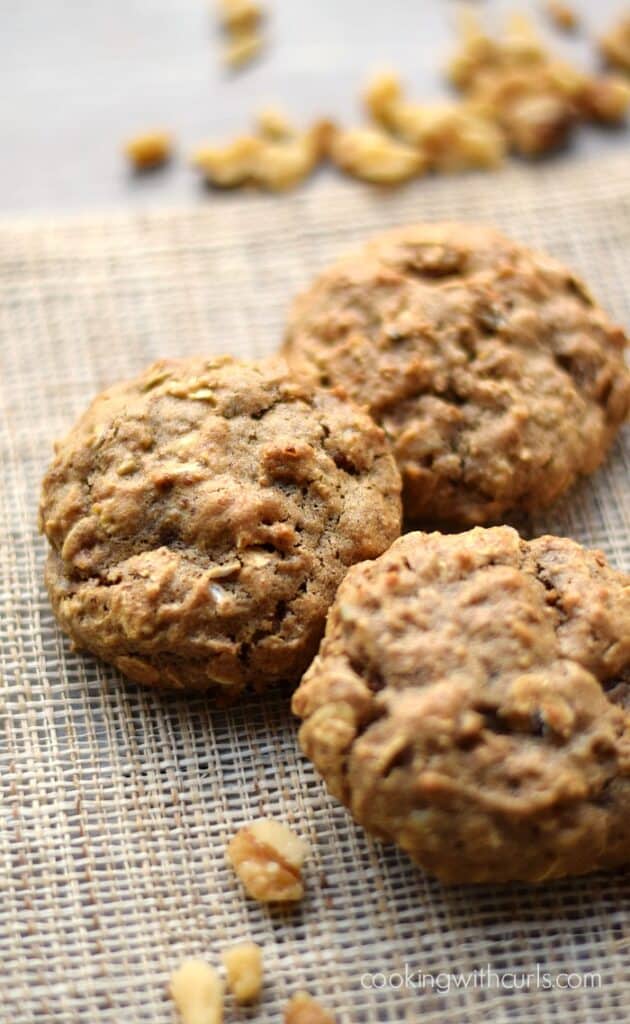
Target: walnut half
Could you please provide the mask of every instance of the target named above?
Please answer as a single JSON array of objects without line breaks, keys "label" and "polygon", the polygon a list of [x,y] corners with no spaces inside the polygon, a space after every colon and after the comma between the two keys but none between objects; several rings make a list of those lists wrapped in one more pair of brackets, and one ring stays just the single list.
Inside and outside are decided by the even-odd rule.
[{"label": "walnut half", "polygon": [[301,871],[307,850],[306,844],[287,826],[272,819],[262,818],[242,827],[232,839],[227,849],[227,857],[250,897],[262,902],[293,902],[301,899],[304,891]]}]

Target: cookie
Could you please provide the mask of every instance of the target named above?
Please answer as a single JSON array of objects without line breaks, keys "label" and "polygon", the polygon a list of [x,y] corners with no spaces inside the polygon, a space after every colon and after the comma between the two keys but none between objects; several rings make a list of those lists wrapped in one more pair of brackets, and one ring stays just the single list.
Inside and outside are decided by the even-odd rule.
[{"label": "cookie", "polygon": [[75,644],[112,663],[135,682],[189,689],[217,688],[217,697],[233,698],[246,683],[259,689],[276,680],[297,681],[316,651],[328,609],[341,578],[352,563],[379,555],[400,532],[400,477],[384,435],[367,414],[332,393],[292,382],[283,364],[245,364],[226,358],[157,361],[133,380],[112,387],[97,398],[59,446],[43,484],[39,522],[51,545],[45,577],[56,618]]},{"label": "cookie", "polygon": [[391,438],[402,474],[404,514],[412,523],[453,528],[488,524],[552,504],[581,474],[592,473],[601,462],[630,406],[630,375],[624,361],[625,334],[602,312],[579,279],[548,257],[528,250],[487,227],[458,224],[432,224],[405,228],[381,235],[322,274],[295,304],[289,319],[283,354],[298,374],[325,385],[339,385],[369,410]]},{"label": "cookie", "polygon": [[474,529],[458,535],[409,533],[375,561],[353,567],[345,578],[331,609],[320,651],[293,697],[293,709],[303,720],[299,740],[335,795],[347,805],[357,822],[382,839],[398,843],[419,864],[446,883],[540,881],[630,862],[630,577],[612,569],[600,552],[588,551],[569,539],[547,536],[525,542],[510,526]]}]

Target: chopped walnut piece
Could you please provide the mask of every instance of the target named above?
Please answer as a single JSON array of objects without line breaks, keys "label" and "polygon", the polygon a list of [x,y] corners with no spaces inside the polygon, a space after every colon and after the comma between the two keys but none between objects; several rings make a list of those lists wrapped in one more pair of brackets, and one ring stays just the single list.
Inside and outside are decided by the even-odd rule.
[{"label": "chopped walnut piece", "polygon": [[244,65],[253,59],[260,51],[263,41],[260,31],[260,25],[263,14],[262,6],[255,0],[218,0],[218,7],[220,22],[226,33],[227,39],[224,57],[226,63],[235,68]]},{"label": "chopped walnut piece", "polygon": [[578,24],[578,17],[574,8],[563,0],[546,0],[545,6],[548,15],[555,25],[559,28],[566,31],[574,30]]},{"label": "chopped walnut piece", "polygon": [[236,33],[228,43],[225,50],[225,60],[227,64],[234,68],[240,67],[248,63],[258,55],[262,47],[263,41],[262,36],[256,31],[249,31]]},{"label": "chopped walnut piece", "polygon": [[242,136],[223,146],[201,146],[192,154],[192,164],[202,172],[208,183],[220,187],[236,187],[251,179],[251,170],[262,147],[262,140],[252,136]]},{"label": "chopped walnut piece", "polygon": [[[626,85],[612,76],[590,76],[550,54],[538,37],[529,19],[521,15],[512,16],[503,40],[493,41],[484,35],[476,18],[469,14],[463,25],[463,39],[451,69],[452,78],[480,114],[494,121],[505,137],[510,149],[532,158],[563,145],[577,120],[591,119],[611,124],[621,122],[626,115],[629,100]],[[628,54],[630,67],[630,18],[628,24]]]},{"label": "chopped walnut piece", "polygon": [[620,17],[616,23],[602,36],[599,42],[600,51],[606,62],[630,73],[630,11]]},{"label": "chopped walnut piece", "polygon": [[275,191],[291,188],[307,177],[322,158],[328,147],[328,140],[332,127],[328,121],[319,121],[304,132],[295,132],[278,141],[256,136],[243,136],[224,146],[202,146],[192,156],[192,162],[203,174],[208,182],[219,187],[231,187],[248,184]]},{"label": "chopped walnut piece", "polygon": [[363,97],[368,110],[376,120],[407,143],[421,149],[429,166],[437,170],[448,171],[460,170],[472,167],[496,167],[501,163],[505,153],[505,141],[502,133],[492,119],[481,109],[467,103],[445,103],[422,104],[409,102],[404,99],[400,82],[394,74],[388,73],[379,75],[370,82]]},{"label": "chopped walnut piece", "polygon": [[284,1012],[284,1024],[335,1024],[335,1018],[306,992],[297,992],[286,1005]]},{"label": "chopped walnut piece", "polygon": [[518,12],[514,12],[509,16],[503,43],[501,47],[501,62],[508,66],[535,67],[546,61],[549,55],[532,21],[527,15]]},{"label": "chopped walnut piece", "polygon": [[259,111],[256,118],[257,129],[261,136],[267,139],[275,141],[285,140],[290,138],[296,134],[295,128],[283,111],[275,107],[266,107]]},{"label": "chopped walnut piece", "polygon": [[272,819],[258,819],[238,831],[229,844],[227,851],[228,858],[249,896],[261,902],[290,902],[300,900],[304,894],[301,870],[306,854],[306,845],[289,827]]},{"label": "chopped walnut piece", "polygon": [[379,129],[369,128],[348,129],[334,132],[330,150],[331,158],[335,164],[347,173],[362,180],[377,184],[397,184],[422,174],[428,168],[428,162],[424,154],[416,147],[400,141]]},{"label": "chopped walnut piece", "polygon": [[258,26],[262,19],[262,7],[254,0],[218,0],[217,4],[221,23],[225,29],[234,34],[250,31]]},{"label": "chopped walnut piece", "polygon": [[505,133],[512,149],[526,156],[534,156],[562,146],[575,119],[576,110],[571,97],[564,94],[559,88],[551,86],[542,72],[534,76],[526,70],[515,69],[498,75],[491,72],[480,78],[474,93],[474,101],[487,112],[493,111],[497,121]]},{"label": "chopped walnut piece", "polygon": [[584,84],[579,97],[580,106],[585,116],[606,124],[618,124],[624,120],[630,107],[630,82],[620,76],[606,75],[588,79]]},{"label": "chopped walnut piece", "polygon": [[223,984],[217,971],[201,960],[191,959],[183,963],[180,968],[173,973],[170,980],[170,993],[177,1007],[183,1024],[221,1024],[223,1017]]},{"label": "chopped walnut piece", "polygon": [[461,39],[461,46],[450,61],[447,71],[448,76],[456,87],[465,90],[472,84],[479,70],[491,67],[498,66],[501,60],[501,46],[483,31],[477,14],[469,8],[464,8],[459,12],[458,23],[459,32]]},{"label": "chopped walnut piece", "polygon": [[363,98],[365,106],[372,117],[386,128],[396,130],[396,114],[403,97],[401,82],[399,77],[394,71],[382,71],[371,78],[364,92]]},{"label": "chopped walnut piece", "polygon": [[126,142],[124,148],[126,156],[137,170],[145,170],[160,166],[168,161],[172,154],[172,139],[169,133],[161,130],[157,130],[141,134],[130,139]]},{"label": "chopped walnut piece", "polygon": [[228,989],[234,996],[237,1003],[245,1004],[256,1001],[260,994],[263,978],[262,951],[258,944],[251,942],[244,942],[223,951],[222,959],[226,972]]},{"label": "chopped walnut piece", "polygon": [[[569,66],[551,58],[540,42],[529,21],[521,16],[514,16],[503,40],[497,43],[487,60],[480,59],[469,66],[469,74],[462,86],[474,108],[481,114],[494,121],[504,134],[511,149],[528,156],[535,156],[564,144],[576,116],[574,93],[581,88],[582,77]],[[466,41],[460,58],[466,60]]]},{"label": "chopped walnut piece", "polygon": [[293,187],[308,176],[319,163],[329,148],[329,139],[332,129],[330,122],[322,120],[317,122],[306,131],[289,136],[286,140],[274,141],[264,141],[252,166],[251,176],[254,183],[263,188],[275,191],[284,190]]}]

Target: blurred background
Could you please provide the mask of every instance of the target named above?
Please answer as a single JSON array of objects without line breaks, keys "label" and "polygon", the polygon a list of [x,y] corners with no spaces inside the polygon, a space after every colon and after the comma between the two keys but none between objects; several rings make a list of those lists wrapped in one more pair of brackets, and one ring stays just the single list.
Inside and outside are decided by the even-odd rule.
[{"label": "blurred background", "polygon": [[[265,43],[259,57],[241,70],[229,71],[223,64],[223,38],[211,0],[3,0],[0,39],[0,123],[2,127],[2,156],[0,162],[0,213],[7,215],[112,208],[148,208],[222,202],[222,195],[206,190],[188,165],[188,153],[201,142],[233,138],[249,129],[253,113],[265,103],[278,104],[303,125],[325,115],[349,126],[361,120],[359,94],[369,73],[387,65],[400,71],[415,98],[430,99],[449,94],[442,68],[456,41],[456,2],[447,0],[263,0]],[[516,10],[530,14],[558,54],[586,69],[599,67],[593,39],[630,5],[614,0],[569,0],[580,17],[580,30],[569,34],[553,28],[542,3],[519,0],[476,0],[473,6],[497,28],[506,13]],[[171,165],[141,177],[130,171],[120,149],[125,138],[159,126],[173,132],[177,150]],[[627,147],[630,157],[630,127],[620,131],[585,126],[577,132],[571,150],[574,156]],[[335,170],[325,168],[300,187],[315,188]],[[570,159],[564,152],[551,159]]]}]

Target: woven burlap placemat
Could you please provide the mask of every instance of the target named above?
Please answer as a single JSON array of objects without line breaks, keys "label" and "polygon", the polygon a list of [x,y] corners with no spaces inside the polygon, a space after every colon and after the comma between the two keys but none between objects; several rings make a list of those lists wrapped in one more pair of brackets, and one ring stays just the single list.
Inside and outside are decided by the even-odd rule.
[{"label": "woven burlap placemat", "polygon": [[[607,1024],[623,1020],[630,993],[629,877],[623,871],[550,885],[444,889],[411,866],[402,854],[369,841],[333,800],[297,749],[286,695],[244,700],[230,712],[216,712],[208,699],[163,697],[127,684],[110,668],[71,651],[53,622],[41,578],[45,546],[36,529],[37,489],[53,443],[97,390],[159,356],[222,351],[256,357],[275,348],[289,299],[324,263],[373,230],[414,219],[462,218],[493,221],[524,241],[545,247],[585,275],[604,304],[621,322],[630,323],[630,177],[627,157],[587,164],[560,163],[493,174],[422,182],[388,196],[348,183],[320,183],[290,197],[210,197],[195,210],[158,214],[1,225],[0,231],[2,593],[0,723],[0,1022],[167,1023],[175,1018],[165,990],[168,974],[184,956],[199,955],[216,961],[221,946],[250,936],[264,946],[267,971],[263,1002],[258,1011],[227,1010],[228,1019],[280,1020],[282,1004],[296,988],[306,987],[337,1013],[339,1021],[515,1022],[554,1021]],[[312,844],[305,901],[293,914],[274,913],[245,900],[225,861],[225,843],[240,824],[261,813],[289,820]],[[618,566],[630,568],[628,448],[620,442],[605,467],[533,528],[567,533],[587,544],[602,547]]]}]

